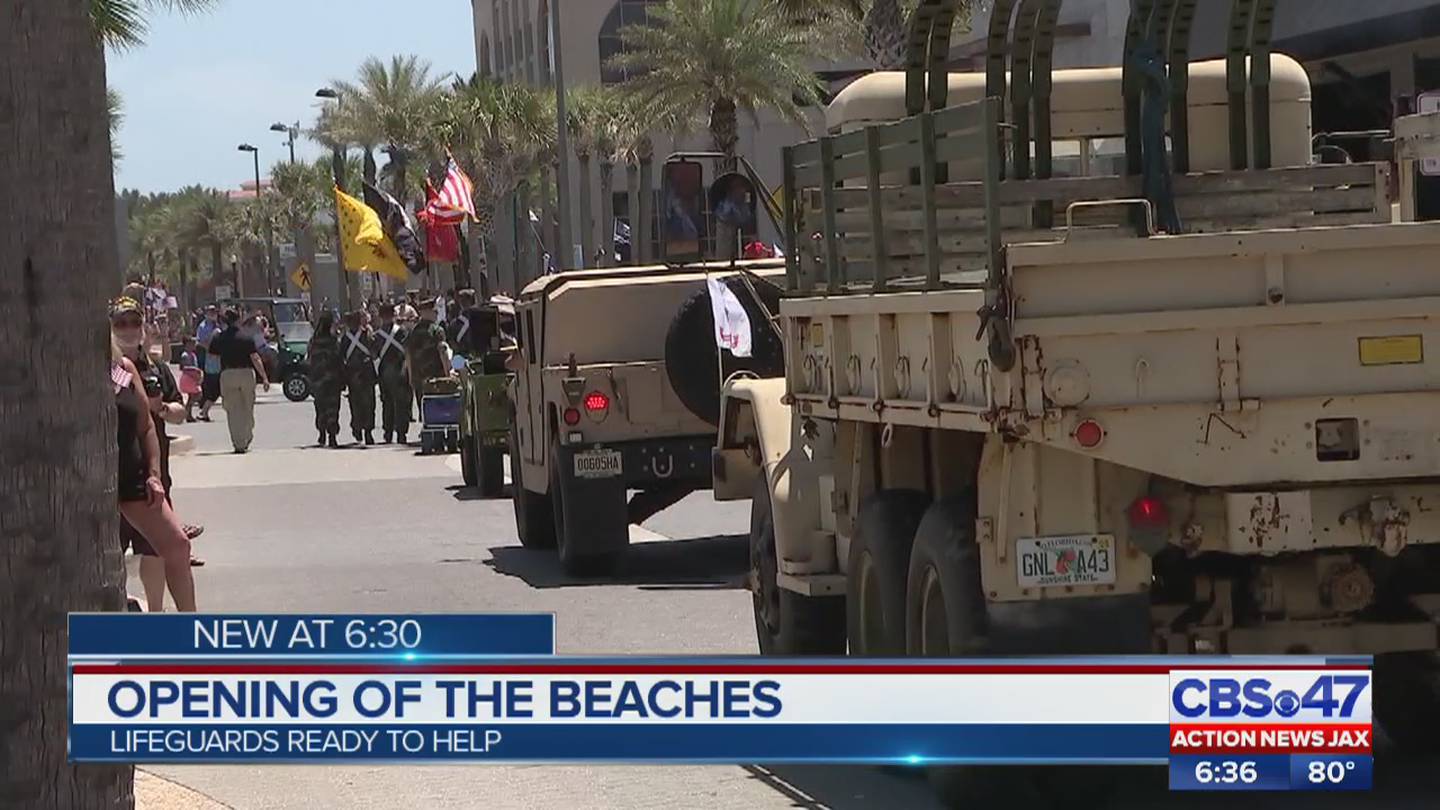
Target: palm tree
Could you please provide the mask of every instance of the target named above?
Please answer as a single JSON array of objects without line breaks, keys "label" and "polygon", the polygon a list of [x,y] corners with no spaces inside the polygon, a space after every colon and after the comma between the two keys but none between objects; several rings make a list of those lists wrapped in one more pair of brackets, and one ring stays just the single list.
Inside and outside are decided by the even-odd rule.
[{"label": "palm tree", "polygon": [[612,66],[628,70],[632,76],[621,85],[650,117],[661,115],[684,123],[705,119],[714,149],[733,159],[738,141],[738,114],[742,109],[753,116],[761,109],[772,109],[790,121],[808,127],[803,108],[820,102],[821,84],[809,66],[823,58],[815,39],[802,28],[785,24],[786,16],[776,0],[671,0],[650,10],[648,23],[621,28],[622,52],[611,59]]},{"label": "palm tree", "polygon": [[477,223],[471,229],[472,239],[479,240],[488,267],[493,267],[493,239],[498,209],[512,194],[554,158],[554,102],[537,89],[517,84],[502,84],[477,74],[465,81],[456,81],[449,90],[433,98],[426,114],[425,147],[433,156],[445,155],[448,148],[473,181]]},{"label": "palm tree", "polygon": [[194,189],[189,192],[178,216],[176,226],[179,240],[184,244],[209,251],[212,277],[218,284],[220,279],[226,278],[223,255],[226,247],[234,241],[235,233],[232,223],[234,206],[224,192],[211,189]]},{"label": "palm tree", "polygon": [[148,31],[147,14],[159,11],[193,14],[208,10],[218,4],[219,0],[90,0],[90,15],[93,29],[105,46],[118,49],[126,49],[142,45]]},{"label": "palm tree", "polygon": [[615,109],[613,101],[614,91],[606,87],[590,86],[571,91],[567,100],[567,128],[578,165],[579,196],[581,201],[580,237],[584,261],[589,262],[592,258],[595,233],[593,216],[590,204],[592,198],[591,187],[591,160],[599,148],[598,136],[601,130],[600,119]]},{"label": "palm tree", "polygon": [[106,110],[111,147],[110,147],[112,163],[118,163],[122,156],[117,143],[117,137],[122,125],[124,117],[123,110],[123,100],[119,92],[113,89],[107,89],[106,98]]},{"label": "palm tree", "polygon": [[[742,109],[754,119],[760,109],[770,109],[809,130],[803,109],[820,102],[821,84],[809,66],[824,60],[819,41],[805,26],[793,25],[779,0],[671,0],[650,10],[647,24],[621,28],[622,52],[611,59],[611,66],[628,71],[630,76],[621,86],[644,119],[673,121],[681,129],[704,118],[714,150],[725,155],[723,170],[734,170],[738,139],[738,115]],[[720,238],[727,256],[735,248],[734,228],[723,227]]]},{"label": "palm tree", "polygon": [[348,143],[357,143],[367,147],[382,146],[389,156],[393,193],[403,202],[412,190],[407,181],[408,161],[424,140],[424,114],[441,91],[441,79],[431,77],[431,65],[418,57],[395,55],[387,63],[375,57],[367,58],[359,67],[355,81],[337,81],[332,84],[343,100],[338,109],[339,122],[331,128]]},{"label": "palm tree", "polygon": [[116,456],[114,396],[107,383],[107,331],[104,302],[116,292],[118,256],[114,230],[114,192],[102,36],[94,14],[117,7],[139,8],[135,3],[8,0],[0,27],[0,76],[6,77],[4,141],[24,147],[0,149],[0,221],[0,340],[24,350],[12,352],[0,390],[0,457],[4,459],[5,509],[0,510],[0,537],[4,537],[6,562],[0,568],[0,805],[19,807],[132,807],[134,770],[127,765],[73,765],[67,762],[65,693],[67,612],[124,610],[125,584],[114,489]]},{"label": "palm tree", "polygon": [[[780,0],[781,7],[797,24],[818,27],[817,33],[839,46],[842,52],[861,51],[879,70],[896,70],[904,67],[907,54],[908,22],[919,0]],[[966,0],[958,5],[954,26],[960,30],[968,30],[972,12],[978,4],[975,0]]]}]

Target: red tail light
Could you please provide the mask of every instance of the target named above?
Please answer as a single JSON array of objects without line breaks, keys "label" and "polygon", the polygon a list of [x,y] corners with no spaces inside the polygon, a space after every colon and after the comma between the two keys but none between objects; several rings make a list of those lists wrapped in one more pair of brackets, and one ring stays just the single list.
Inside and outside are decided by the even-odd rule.
[{"label": "red tail light", "polygon": [[1128,516],[1131,526],[1137,528],[1152,528],[1167,527],[1169,523],[1168,512],[1163,502],[1156,498],[1149,496],[1143,496],[1133,501],[1128,510]]},{"label": "red tail light", "polygon": [[592,391],[584,397],[584,406],[586,410],[592,414],[607,411],[609,407],[610,403],[609,397],[603,393],[598,391]]},{"label": "red tail light", "polygon": [[580,421],[580,412],[574,408],[566,408],[563,415],[565,423],[570,426],[576,426]]}]

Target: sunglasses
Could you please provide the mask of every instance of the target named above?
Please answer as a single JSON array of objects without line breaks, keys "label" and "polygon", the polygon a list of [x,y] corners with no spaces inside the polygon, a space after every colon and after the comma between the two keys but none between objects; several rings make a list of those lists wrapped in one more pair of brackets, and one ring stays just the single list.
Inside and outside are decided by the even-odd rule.
[{"label": "sunglasses", "polygon": [[111,321],[116,328],[139,328],[143,326],[143,322],[141,318],[135,317],[122,317]]}]

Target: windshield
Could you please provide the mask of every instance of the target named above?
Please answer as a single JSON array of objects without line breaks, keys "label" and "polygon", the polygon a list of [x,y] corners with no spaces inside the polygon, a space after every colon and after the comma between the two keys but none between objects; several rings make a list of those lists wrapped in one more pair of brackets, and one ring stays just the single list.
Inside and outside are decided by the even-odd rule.
[{"label": "windshield", "polygon": [[288,322],[277,319],[275,326],[278,336],[282,342],[308,342],[313,335],[313,326],[307,321],[303,320]]},{"label": "windshield", "polygon": [[273,320],[278,324],[284,324],[292,322],[308,321],[305,304],[299,301],[273,303]]}]

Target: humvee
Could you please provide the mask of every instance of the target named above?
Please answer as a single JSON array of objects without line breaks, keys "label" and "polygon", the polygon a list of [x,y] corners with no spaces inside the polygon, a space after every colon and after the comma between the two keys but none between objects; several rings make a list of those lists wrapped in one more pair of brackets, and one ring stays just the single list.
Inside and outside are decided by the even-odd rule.
[{"label": "humvee", "polygon": [[[710,486],[715,423],[704,418],[707,383],[717,413],[719,388],[713,332],[708,332],[709,304],[705,295],[707,275],[750,274],[762,282],[783,272],[780,260],[759,260],[735,264],[701,263],[682,267],[652,266],[581,270],[543,276],[527,286],[514,302],[517,350],[510,363],[513,424],[509,439],[513,502],[520,540],[526,548],[557,548],[564,570],[578,574],[601,573],[613,569],[629,541],[628,524],[638,523],[691,492]],[[758,310],[753,320],[770,329]],[[778,337],[773,339],[775,363],[778,359]]]},{"label": "humvee", "polygon": [[[1440,511],[1440,391],[1435,324],[1440,318],[1440,223],[1395,221],[1391,161],[1322,165],[1311,159],[1310,80],[1296,61],[1269,51],[1267,18],[1232,20],[1231,59],[1188,63],[1188,18],[1155,21],[1146,14],[1195,4],[1134,3],[1124,68],[1054,71],[1048,65],[1056,1],[1023,2],[1011,31],[1012,2],[995,2],[985,73],[947,75],[944,58],[954,0],[923,0],[906,73],[876,73],[849,84],[827,108],[828,135],[784,150],[787,283],[778,311],[786,351],[783,376],[729,381],[723,393],[713,486],[717,499],[752,498],[751,575],[756,633],[762,653],[944,656],[1119,654],[1374,654],[1374,714],[1401,746],[1433,746],[1440,719]],[[1413,158],[1440,151],[1440,117],[1396,121],[1402,211],[1413,211]],[[1144,52],[1161,59],[1159,73],[1132,75]],[[1248,15],[1259,6],[1241,0],[1231,13]],[[1037,7],[1051,24],[1031,26]]]},{"label": "humvee", "polygon": [[461,408],[459,449],[462,477],[465,485],[475,487],[483,497],[499,497],[504,487],[504,460],[511,424],[511,405],[508,397],[509,373],[506,367],[507,360],[514,349],[514,305],[507,299],[493,298],[477,309],[486,322],[470,326],[488,337],[492,350],[467,358],[459,374],[461,382]]}]

